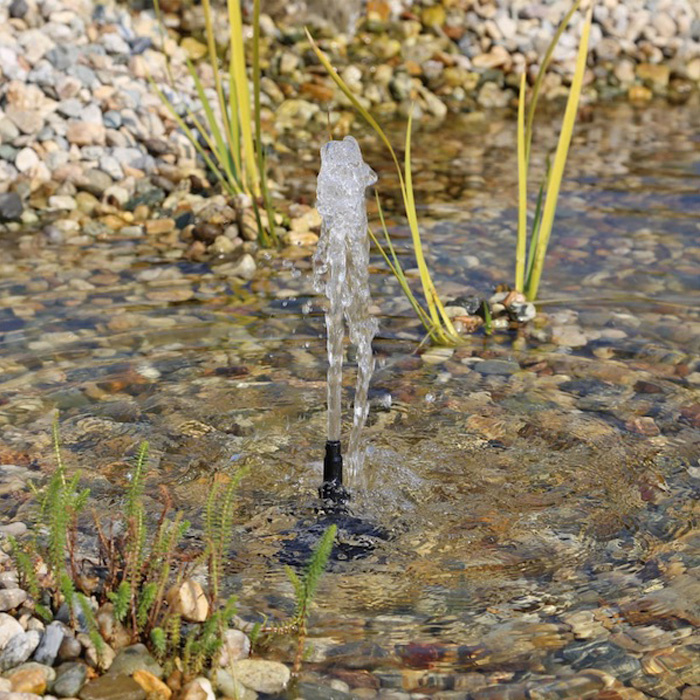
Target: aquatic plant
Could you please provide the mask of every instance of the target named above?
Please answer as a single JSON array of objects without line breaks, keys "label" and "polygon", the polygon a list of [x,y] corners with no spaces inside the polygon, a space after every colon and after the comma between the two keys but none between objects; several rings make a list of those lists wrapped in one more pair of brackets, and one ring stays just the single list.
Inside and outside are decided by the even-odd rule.
[{"label": "aquatic plant", "polygon": [[[22,542],[10,536],[11,553],[22,585],[32,597],[36,614],[48,623],[66,606],[72,627],[86,629],[100,660],[105,643],[97,616],[109,611],[120,629],[133,642],[145,642],[168,672],[177,669],[186,678],[200,674],[220,654],[226,631],[232,624],[237,610],[237,598],[233,595],[222,601],[219,596],[223,566],[230,545],[236,489],[248,470],[241,468],[231,478],[214,477],[205,507],[202,551],[193,554],[182,551],[181,544],[191,524],[174,508],[166,487],[160,486],[162,508],[154,526],[149,528],[144,498],[149,446],[145,441],[140,444],[129,474],[129,485],[124,495],[122,512],[106,528],[97,512],[92,512],[98,543],[97,555],[77,550],[78,518],[88,504],[89,490],[79,488],[80,472],[68,478],[60,447],[57,419],[53,426],[53,443],[57,466],[42,490],[32,486],[38,501],[38,534]],[[321,536],[301,579],[289,568],[288,574],[296,593],[296,612],[288,624],[261,629],[266,634],[297,634],[296,669],[301,663],[309,610],[334,542],[336,526],[332,526]],[[203,622],[188,621],[171,599],[171,593],[189,580],[194,567],[205,565],[207,584],[207,612]],[[48,573],[39,574],[44,563]]]},{"label": "aquatic plant", "polygon": [[[593,9],[589,9],[582,35],[576,66],[554,162],[541,188],[530,240],[527,279],[525,275],[525,255],[527,248],[527,176],[532,138],[534,116],[543,79],[557,43],[567,24],[580,5],[581,0],[576,0],[554,35],[540,67],[534,86],[526,126],[524,118],[525,102],[525,73],[521,79],[519,101],[518,135],[519,206],[518,217],[518,236],[516,246],[516,289],[524,292],[531,301],[536,298],[548,243],[551,232],[558,196],[582,87],[588,48],[588,41]],[[462,341],[438,295],[426,262],[416,210],[411,167],[411,136],[412,114],[408,119],[405,141],[405,152],[403,166],[385,133],[377,121],[363,105],[335,69],[307,30],[307,37],[317,58],[360,116],[367,122],[388,150],[397,171],[402,201],[409,228],[426,307],[421,304],[413,292],[387,229],[379,195],[375,194],[384,244],[370,229],[370,235],[432,341],[442,345],[455,345]]]},{"label": "aquatic plant", "polygon": [[518,139],[517,144],[518,166],[518,223],[515,284],[516,290],[523,292],[529,300],[534,301],[537,297],[548,244],[553,225],[559,193],[578,108],[586,65],[593,4],[589,7],[581,36],[574,74],[570,89],[557,147],[551,167],[548,163],[545,179],[540,187],[528,246],[527,221],[527,179],[532,143],[534,117],[543,80],[557,42],[574,13],[578,10],[581,0],[576,0],[557,30],[541,63],[533,88],[528,113],[525,120],[525,74],[521,77],[518,108]]},{"label": "aquatic plant", "polygon": [[295,611],[292,618],[284,622],[272,624],[265,623],[254,626],[251,638],[256,639],[262,635],[266,636],[287,635],[293,633],[297,635],[296,653],[293,668],[294,674],[298,674],[303,659],[305,643],[308,633],[307,623],[312,603],[322,576],[327,566],[334,545],[337,532],[336,524],[332,524],[324,532],[317,542],[301,577],[289,566],[285,566],[285,572],[293,588],[295,597]]},{"label": "aquatic plant", "polygon": [[[239,0],[227,0],[229,27],[229,51],[228,84],[225,90],[220,74],[211,1],[203,0],[207,57],[213,73],[216,98],[214,102],[207,96],[194,64],[188,58],[187,68],[202,106],[203,118],[187,106],[186,112],[188,123],[180,114],[173,103],[151,78],[151,85],[171,115],[228,195],[232,197],[243,194],[250,195],[258,226],[258,241],[264,248],[277,244],[271,198],[266,178],[266,169],[262,139],[260,93],[260,0],[253,0],[252,88],[253,98],[252,105],[244,49],[243,24]],[[263,222],[259,201],[266,210],[267,223]],[[168,64],[170,83],[174,89],[174,81]],[[160,16],[158,0],[154,1],[156,12]]]}]

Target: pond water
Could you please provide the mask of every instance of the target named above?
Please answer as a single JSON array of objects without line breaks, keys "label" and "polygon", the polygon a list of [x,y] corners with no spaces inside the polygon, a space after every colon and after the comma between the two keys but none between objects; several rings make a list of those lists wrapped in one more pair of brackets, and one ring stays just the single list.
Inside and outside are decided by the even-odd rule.
[{"label": "pond water", "polygon": [[[353,488],[352,515],[341,528],[339,547],[319,591],[310,626],[310,651],[302,678],[290,698],[360,697],[519,698],[695,698],[700,681],[700,528],[700,108],[689,105],[606,105],[593,108],[574,139],[541,291],[543,320],[528,333],[472,337],[455,351],[421,347],[422,331],[378,257],[373,257],[372,292],[380,313],[365,475]],[[325,436],[325,342],[321,301],[313,295],[310,249],[269,255],[269,267],[247,288],[235,289],[216,263],[192,263],[156,240],[111,238],[80,246],[51,243],[42,232],[5,235],[0,273],[0,419],[3,461],[27,465],[27,475],[50,469],[50,424],[58,407],[67,463],[83,469],[96,500],[107,508],[121,499],[130,469],[126,460],[142,438],[152,443],[149,494],[164,482],[197,528],[212,475],[251,468],[241,487],[234,545],[227,571],[228,589],[239,591],[242,617],[284,619],[294,602],[281,565],[303,563],[323,524],[317,496]],[[464,117],[436,130],[416,129],[414,170],[431,267],[443,297],[475,292],[484,295],[513,276],[516,176],[513,120]],[[316,165],[310,158],[284,172],[294,195],[312,200]],[[2,505],[7,516],[23,515],[20,472],[2,477]],[[532,161],[541,175],[547,150],[556,144],[556,122],[542,120]],[[390,194],[394,185],[386,158],[365,139],[362,150]],[[406,231],[397,222],[393,231],[407,252]],[[355,379],[346,371],[347,407]]]}]

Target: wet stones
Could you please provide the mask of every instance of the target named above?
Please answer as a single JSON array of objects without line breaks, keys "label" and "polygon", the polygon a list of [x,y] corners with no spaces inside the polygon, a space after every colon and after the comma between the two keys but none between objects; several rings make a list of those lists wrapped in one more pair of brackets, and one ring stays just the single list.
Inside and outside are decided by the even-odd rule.
[{"label": "wet stones", "polygon": [[14,192],[0,193],[0,223],[4,223],[19,220],[24,208],[20,196]]}]

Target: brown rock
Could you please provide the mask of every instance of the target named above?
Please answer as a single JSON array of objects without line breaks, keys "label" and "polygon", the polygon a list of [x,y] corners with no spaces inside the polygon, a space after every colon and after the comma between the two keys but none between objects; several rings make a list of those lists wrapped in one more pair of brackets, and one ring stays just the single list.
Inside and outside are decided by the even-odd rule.
[{"label": "brown rock", "polygon": [[148,700],[168,700],[172,695],[172,690],[162,681],[152,674],[145,670],[136,670],[132,675],[133,680],[146,692]]},{"label": "brown rock", "polygon": [[657,90],[664,89],[668,86],[670,78],[670,67],[666,65],[646,63],[642,63],[637,66],[636,71],[637,77],[648,85]]},{"label": "brown rock", "polygon": [[169,233],[175,229],[175,221],[171,218],[162,218],[160,219],[153,219],[145,222],[145,229],[148,234],[155,235]]},{"label": "brown rock", "polygon": [[628,100],[632,102],[643,102],[651,100],[653,95],[650,89],[642,85],[634,85],[629,88],[628,93]]},{"label": "brown rock", "polygon": [[8,677],[12,685],[12,691],[18,693],[34,693],[38,695],[42,695],[46,692],[47,681],[46,676],[41,670],[34,668],[20,669],[10,674]]},{"label": "brown rock", "polygon": [[660,434],[660,430],[652,417],[636,417],[625,422],[625,428],[631,432],[650,437],[656,436]]},{"label": "brown rock", "polygon": [[75,122],[68,125],[66,137],[70,143],[80,146],[91,145],[103,145],[105,142],[105,129],[104,125],[84,122]]},{"label": "brown rock", "polygon": [[680,411],[680,415],[682,419],[694,427],[700,427],[700,402],[682,407]]}]

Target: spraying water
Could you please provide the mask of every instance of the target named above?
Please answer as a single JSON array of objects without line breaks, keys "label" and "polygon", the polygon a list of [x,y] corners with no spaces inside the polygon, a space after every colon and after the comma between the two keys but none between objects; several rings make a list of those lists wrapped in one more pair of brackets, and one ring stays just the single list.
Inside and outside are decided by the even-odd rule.
[{"label": "spraying water", "polygon": [[368,313],[371,300],[368,281],[369,247],[365,194],[366,188],[377,181],[376,173],[364,162],[357,140],[347,135],[342,141],[330,141],[321,148],[321,168],[317,183],[317,208],[322,217],[321,236],[314,259],[314,284],[316,291],[325,293],[330,302],[326,313],[327,347],[329,364],[327,384],[328,418],[328,440],[339,445],[341,430],[341,404],[344,319],[347,325],[350,342],[357,347],[357,374],[353,421],[347,455],[349,483],[356,484],[365,456],[361,435],[368,413],[367,393],[374,366],[371,344],[377,330],[377,320]]}]

